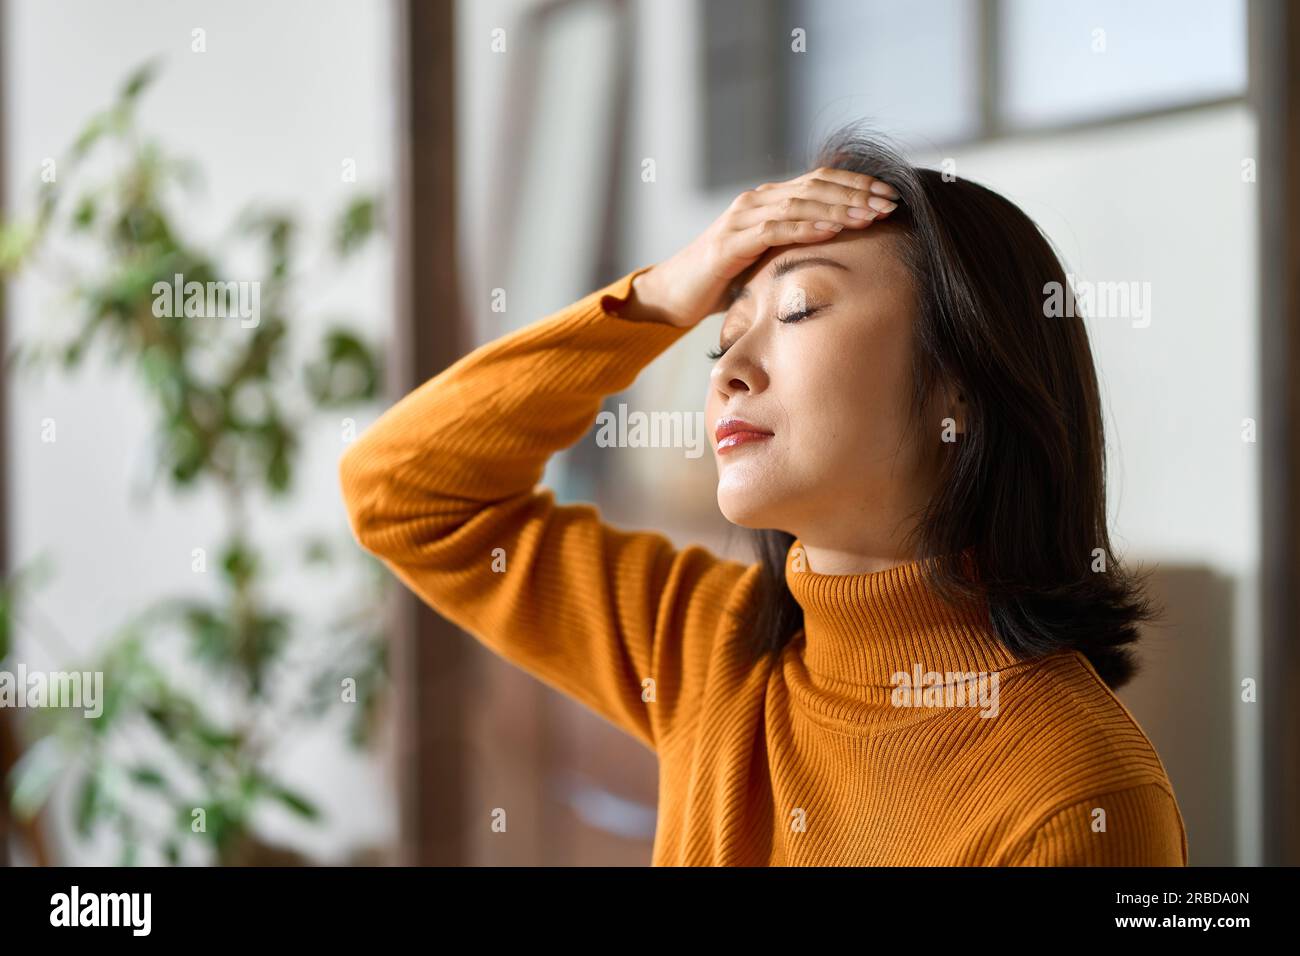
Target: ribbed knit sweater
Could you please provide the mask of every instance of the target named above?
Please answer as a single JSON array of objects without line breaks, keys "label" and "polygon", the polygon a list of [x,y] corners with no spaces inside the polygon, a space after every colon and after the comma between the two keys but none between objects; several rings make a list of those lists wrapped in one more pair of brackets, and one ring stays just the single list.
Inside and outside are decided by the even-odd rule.
[{"label": "ribbed knit sweater", "polygon": [[662,865],[1187,865],[1187,843],[1181,814],[1165,769],[1139,725],[1079,651],[1020,661],[995,638],[986,604],[951,605],[927,589],[917,561],[871,574],[829,575],[809,571],[800,541],[787,555],[786,581],[804,613],[805,626],[778,657],[752,659],[735,615],[755,599],[760,567],[718,557],[696,544],[678,549],[660,532],[616,530],[589,504],[558,505],[551,490],[537,486],[549,455],[578,442],[591,427],[604,397],[621,391],[686,329],[622,316],[634,279],[646,265],[556,313],[473,351],[393,404],[342,456],[339,475],[353,535],[422,600],[501,656],[623,729],[654,752],[659,762],[659,812],[651,862]]}]

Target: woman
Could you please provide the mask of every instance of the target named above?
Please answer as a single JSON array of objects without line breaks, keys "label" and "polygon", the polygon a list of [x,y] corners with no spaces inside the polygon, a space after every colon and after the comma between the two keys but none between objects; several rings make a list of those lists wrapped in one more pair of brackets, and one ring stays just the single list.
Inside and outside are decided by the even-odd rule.
[{"label": "woman", "polygon": [[[1175,794],[1154,748],[1112,691],[1134,673],[1129,646],[1152,610],[1110,549],[1105,512],[1103,417],[1084,323],[1044,309],[1049,282],[1068,290],[1064,269],[1032,222],[1009,201],[975,184],[915,168],[850,128],[830,137],[812,173],[744,192],[696,241],[663,262],[637,269],[558,313],[475,351],[392,406],[344,455],[339,472],[354,534],[426,602],[501,655],[623,728],[657,753],[661,771],[655,865],[1187,865],[1186,837]],[[678,551],[662,534],[614,530],[591,505],[558,506],[549,490],[535,488],[549,455],[582,439],[603,401],[706,315],[727,310],[705,404],[719,471],[718,504],[730,522],[759,530],[760,562],[726,561],[695,545]]]}]

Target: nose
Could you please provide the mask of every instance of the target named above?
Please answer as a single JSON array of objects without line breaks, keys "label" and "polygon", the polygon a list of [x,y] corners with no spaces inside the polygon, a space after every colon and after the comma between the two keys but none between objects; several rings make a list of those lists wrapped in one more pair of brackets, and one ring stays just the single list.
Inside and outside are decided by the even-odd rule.
[{"label": "nose", "polygon": [[739,393],[760,391],[766,387],[767,376],[760,364],[742,346],[742,342],[735,342],[716,363],[711,373],[712,384],[723,398],[729,398]]},{"label": "nose", "polygon": [[722,377],[720,375],[716,380],[720,382],[719,386],[719,390],[725,394],[730,395],[736,393],[749,391],[749,386],[747,381],[742,377],[738,375],[726,379],[726,382],[721,382]]}]

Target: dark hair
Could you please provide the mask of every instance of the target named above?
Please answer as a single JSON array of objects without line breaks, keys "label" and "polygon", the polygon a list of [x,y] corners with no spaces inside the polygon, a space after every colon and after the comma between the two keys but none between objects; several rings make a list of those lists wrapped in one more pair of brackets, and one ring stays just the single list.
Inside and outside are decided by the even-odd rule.
[{"label": "dark hair", "polygon": [[[1108,686],[1120,687],[1137,672],[1130,645],[1139,639],[1139,624],[1157,617],[1137,576],[1126,569],[1111,549],[1107,525],[1103,418],[1097,378],[1085,325],[1076,308],[1049,318],[1044,305],[1047,282],[1072,297],[1065,269],[1038,226],[1012,202],[975,182],[911,165],[883,142],[851,123],[828,136],[811,168],[832,167],[868,174],[895,186],[902,198],[889,220],[915,284],[919,309],[914,338],[912,414],[918,428],[932,389],[953,382],[967,403],[966,433],[942,445],[939,487],[908,539],[940,595],[957,598],[978,594],[988,601],[991,628],[1012,654],[1029,659],[1069,648],[1082,652]],[[761,530],[755,533],[762,583],[744,621],[757,655],[778,654],[803,626],[803,614],[785,582],[785,561],[795,536],[779,530]],[[1092,571],[1096,552],[1105,559],[1104,572]]]}]

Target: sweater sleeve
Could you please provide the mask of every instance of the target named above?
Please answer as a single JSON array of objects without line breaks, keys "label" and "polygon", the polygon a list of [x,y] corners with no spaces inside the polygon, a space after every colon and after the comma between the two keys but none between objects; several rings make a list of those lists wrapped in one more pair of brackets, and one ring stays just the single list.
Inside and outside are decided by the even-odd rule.
[{"label": "sweater sleeve", "polygon": [[1012,860],[1011,865],[1062,867],[1093,866],[1187,866],[1187,841],[1180,810],[1172,793],[1156,783],[1143,784],[1074,803],[1053,813],[1032,831]]},{"label": "sweater sleeve", "polygon": [[552,490],[536,486],[551,453],[574,444],[590,429],[604,397],[629,387],[642,367],[682,336],[685,328],[622,317],[617,310],[631,296],[631,282],[650,267],[639,268],[559,312],[476,349],[395,403],[349,447],[339,462],[339,475],[352,533],[363,548],[381,559],[419,598],[496,653],[625,730],[653,750],[693,715],[723,606],[746,567],[693,545],[679,551],[659,532],[625,532],[605,525],[593,504],[557,505]]}]

